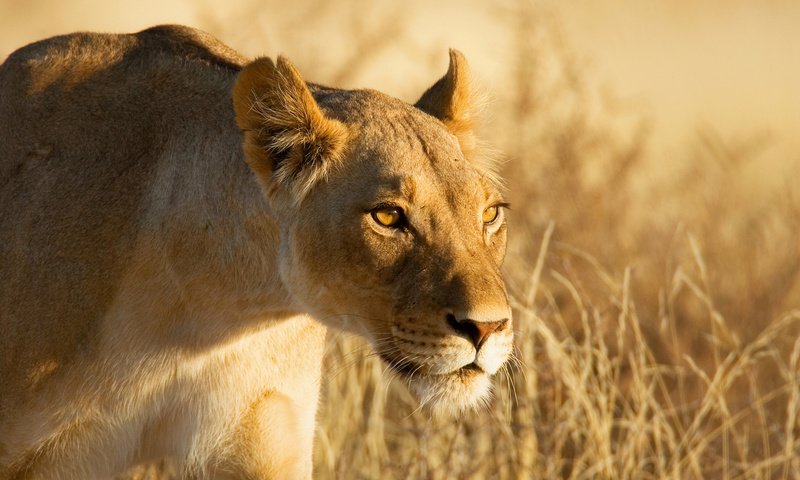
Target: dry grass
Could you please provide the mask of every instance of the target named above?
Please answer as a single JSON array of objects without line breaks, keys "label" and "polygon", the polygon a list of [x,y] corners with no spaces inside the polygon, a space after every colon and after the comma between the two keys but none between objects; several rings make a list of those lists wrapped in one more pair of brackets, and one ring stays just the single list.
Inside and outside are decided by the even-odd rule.
[{"label": "dry grass", "polygon": [[[456,421],[431,418],[417,410],[402,388],[387,384],[382,365],[368,354],[353,354],[358,341],[337,342],[331,353],[332,371],[321,416],[322,423],[316,454],[316,474],[321,478],[796,478],[800,467],[797,416],[800,381],[797,373],[800,341],[796,342],[789,361],[784,361],[773,343],[800,319],[800,311],[791,312],[765,329],[754,341],[721,359],[719,366],[707,373],[686,356],[687,367],[657,363],[641,332],[626,277],[614,299],[621,309],[615,320],[621,343],[628,331],[634,340],[624,356],[610,353],[621,345],[610,345],[597,333],[603,320],[598,312],[580,311],[584,324],[581,338],[560,335],[529,306],[517,304],[518,354],[523,366],[500,379],[492,409]],[[746,406],[734,406],[742,392],[737,384],[757,384],[758,371],[771,371],[779,379],[777,386],[760,394],[754,385]],[[703,385],[691,394],[680,386],[697,380]]]}]

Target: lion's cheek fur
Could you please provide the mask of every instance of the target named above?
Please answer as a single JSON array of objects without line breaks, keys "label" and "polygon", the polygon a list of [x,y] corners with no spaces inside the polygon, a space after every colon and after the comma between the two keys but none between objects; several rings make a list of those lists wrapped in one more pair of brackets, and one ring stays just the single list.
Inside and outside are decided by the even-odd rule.
[{"label": "lion's cheek fur", "polygon": [[[388,286],[374,279],[375,273],[364,260],[354,259],[353,255],[364,255],[363,246],[351,240],[348,245],[344,240],[346,233],[328,231],[317,224],[317,228],[304,225],[290,230],[281,249],[283,253],[280,259],[280,276],[294,300],[323,324],[359,333],[374,334],[376,329],[386,330],[386,325],[374,323],[383,318],[387,323],[391,315],[391,301]],[[373,322],[364,323],[363,318],[373,319]],[[360,325],[351,325],[356,321]]]}]

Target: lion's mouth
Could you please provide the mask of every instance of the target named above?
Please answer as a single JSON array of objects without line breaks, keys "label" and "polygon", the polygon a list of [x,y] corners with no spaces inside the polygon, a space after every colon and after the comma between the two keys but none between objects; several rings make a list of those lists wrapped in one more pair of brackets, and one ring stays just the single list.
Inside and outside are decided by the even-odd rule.
[{"label": "lion's mouth", "polygon": [[475,362],[473,362],[460,368],[457,372],[476,371],[485,373],[483,369],[478,366]]},{"label": "lion's mouth", "polygon": [[406,382],[411,391],[423,405],[433,413],[448,414],[458,414],[475,408],[486,403],[490,390],[490,375],[474,362],[467,364],[445,373],[431,373],[424,370],[423,365],[414,363],[408,360],[402,361],[393,358],[381,352],[380,356],[395,373]]},{"label": "lion's mouth", "polygon": [[453,375],[462,376],[467,376],[477,374],[487,374],[484,370],[474,362],[462,366],[448,372],[434,374],[426,371],[423,365],[414,363],[409,360],[397,360],[392,358],[387,354],[381,352],[379,355],[385,363],[391,367],[394,372],[406,377],[411,377],[416,375],[439,376],[449,376]]}]

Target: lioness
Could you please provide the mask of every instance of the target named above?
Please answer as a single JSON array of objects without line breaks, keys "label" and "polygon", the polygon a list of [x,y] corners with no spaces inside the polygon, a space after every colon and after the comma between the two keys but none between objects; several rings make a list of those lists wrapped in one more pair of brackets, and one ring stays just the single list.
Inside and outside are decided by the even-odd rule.
[{"label": "lioness", "polygon": [[167,457],[176,458],[182,476],[194,478],[306,478],[311,476],[311,452],[326,327],[344,328],[364,336],[425,404],[440,410],[462,410],[482,402],[490,390],[490,378],[506,361],[512,347],[511,315],[499,269],[506,243],[505,207],[493,174],[477,153],[471,123],[473,114],[467,65],[461,54],[451,50],[449,71],[412,106],[372,90],[342,90],[306,83],[286,58],[248,60],[208,35],[186,27],[162,26],[129,35],[78,33],[37,42],[12,54],[0,68],[0,474],[0,478],[106,479],[134,464]]}]

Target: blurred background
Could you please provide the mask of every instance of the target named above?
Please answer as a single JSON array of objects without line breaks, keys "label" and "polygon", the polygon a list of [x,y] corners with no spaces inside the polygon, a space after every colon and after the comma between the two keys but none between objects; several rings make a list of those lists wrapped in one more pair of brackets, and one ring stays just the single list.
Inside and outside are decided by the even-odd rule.
[{"label": "blurred background", "polygon": [[501,154],[512,208],[506,273],[516,311],[517,360],[498,381],[491,409],[458,420],[430,419],[356,338],[330,334],[330,358],[315,459],[318,478],[800,478],[800,389],[798,325],[800,310],[800,2],[724,0],[647,2],[526,0],[476,1],[215,1],[141,0],[127,5],[90,0],[21,2],[6,0],[0,2],[0,60],[30,41],[79,30],[131,33],[159,23],[181,23],[205,29],[248,56],[287,54],[308,80],[342,88],[374,87],[411,103],[447,69],[447,47],[461,49],[490,100],[483,115],[481,137]]}]

